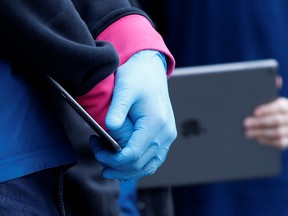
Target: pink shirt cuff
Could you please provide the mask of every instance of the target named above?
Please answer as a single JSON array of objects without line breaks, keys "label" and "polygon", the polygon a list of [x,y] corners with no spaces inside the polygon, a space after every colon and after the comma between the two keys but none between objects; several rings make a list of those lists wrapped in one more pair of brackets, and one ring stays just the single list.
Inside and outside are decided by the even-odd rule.
[{"label": "pink shirt cuff", "polygon": [[172,55],[166,46],[160,34],[156,31],[148,20],[144,16],[138,15],[130,15],[120,19],[111,25],[97,37],[97,40],[101,40],[108,41],[113,44],[117,51],[120,58],[120,63],[121,65],[127,61],[132,55],[141,50],[156,50],[164,53],[166,57],[167,65],[167,73],[168,77],[171,75],[175,67],[175,61]]}]

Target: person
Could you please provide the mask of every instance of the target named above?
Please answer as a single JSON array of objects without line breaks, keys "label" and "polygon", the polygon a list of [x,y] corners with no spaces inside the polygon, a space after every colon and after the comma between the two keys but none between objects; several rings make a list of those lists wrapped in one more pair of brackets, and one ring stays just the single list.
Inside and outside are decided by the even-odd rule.
[{"label": "person", "polygon": [[[95,215],[109,216],[114,215],[118,215],[120,211],[122,216],[136,216],[140,214],[138,208],[135,204],[137,201],[137,196],[135,192],[137,185],[136,181],[120,182],[116,180],[103,178],[101,176],[102,165],[93,157],[93,152],[88,142],[81,139],[80,140],[72,136],[72,142],[73,146],[76,151],[79,158],[79,162],[64,173],[63,180],[65,187],[63,190],[63,197],[66,211],[66,215],[70,216]],[[81,131],[81,128],[75,128],[72,130],[68,124],[69,131],[67,130],[68,135],[77,134],[75,131]],[[135,0],[129,0],[132,7],[140,8],[139,3]]]},{"label": "person", "polygon": [[50,76],[64,86],[75,98],[123,147],[122,152],[112,153],[101,145],[94,135],[89,140],[95,157],[103,165],[102,176],[106,178],[127,181],[140,178],[154,173],[163,162],[171,144],[177,135],[172,109],[167,88],[167,78],[171,75],[176,63],[161,37],[151,24],[149,17],[141,10],[132,7],[127,0],[117,0],[112,3],[100,0],[88,1],[26,1],[22,0],[12,1],[5,0],[0,2],[1,60],[0,65],[1,87],[1,131],[0,202],[1,215],[65,215],[62,190],[63,173],[77,162],[77,157],[59,119],[52,106],[48,93],[51,87],[47,82],[46,75]]},{"label": "person", "polygon": [[287,135],[288,104],[287,100],[288,90],[288,65],[287,61],[288,51],[288,31],[287,26],[288,16],[287,12],[288,2],[281,0],[269,1],[245,0],[219,1],[205,0],[184,0],[178,2],[170,0],[159,2],[158,7],[150,1],[141,1],[143,7],[155,22],[158,29],[177,61],[177,66],[191,66],[274,58],[279,62],[279,73],[283,81],[283,85],[279,92],[279,97],[273,102],[256,107],[253,115],[242,121],[246,129],[246,134],[248,138],[256,139],[259,143],[283,150],[282,172],[280,176],[229,182],[222,182],[173,188],[174,214],[178,216],[190,215],[207,216],[251,216],[288,215],[288,209],[286,204],[288,200],[288,154],[286,150],[288,144]]},{"label": "person", "polygon": [[[66,215],[72,216],[93,215],[118,215],[120,211],[122,216],[136,216],[140,214],[138,207],[135,203],[137,203],[138,197],[135,191],[137,187],[137,181],[119,182],[114,180],[102,178],[100,175],[101,166],[95,159],[92,151],[88,143],[82,139],[77,139],[77,137],[72,137],[74,147],[75,148],[79,158],[79,162],[74,166],[64,173],[63,180],[65,187],[63,190],[63,197],[66,211]],[[139,8],[139,3],[135,0],[129,0],[131,6]],[[68,126],[69,130],[66,132],[69,134],[76,133]],[[81,131],[80,127],[73,130]]]}]

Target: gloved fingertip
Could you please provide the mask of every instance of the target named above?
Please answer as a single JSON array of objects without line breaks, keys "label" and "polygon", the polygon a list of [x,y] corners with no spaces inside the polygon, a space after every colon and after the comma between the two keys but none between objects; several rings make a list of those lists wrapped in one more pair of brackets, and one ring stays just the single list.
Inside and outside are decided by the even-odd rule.
[{"label": "gloved fingertip", "polygon": [[95,145],[97,141],[96,138],[97,140],[97,136],[96,135],[92,135],[89,137],[89,141],[90,145]]},{"label": "gloved fingertip", "polygon": [[89,143],[94,152],[98,151],[102,148],[100,144],[100,142],[101,142],[99,137],[95,135],[91,135],[89,138]]},{"label": "gloved fingertip", "polygon": [[105,121],[106,127],[110,130],[118,130],[123,124],[125,120],[125,117],[127,116],[120,117],[120,115],[111,114],[107,114],[106,119],[105,117]]}]

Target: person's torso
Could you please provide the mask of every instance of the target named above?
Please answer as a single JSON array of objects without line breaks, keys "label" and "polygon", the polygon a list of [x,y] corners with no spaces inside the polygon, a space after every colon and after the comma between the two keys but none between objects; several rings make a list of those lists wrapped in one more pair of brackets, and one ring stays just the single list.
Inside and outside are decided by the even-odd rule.
[{"label": "person's torso", "polygon": [[54,112],[49,101],[47,93],[40,88],[41,85],[30,83],[18,74],[13,73],[12,69],[6,62],[0,62],[0,144],[0,182],[25,175],[37,171],[44,169],[75,162],[76,158],[73,150],[61,126],[59,121]]}]

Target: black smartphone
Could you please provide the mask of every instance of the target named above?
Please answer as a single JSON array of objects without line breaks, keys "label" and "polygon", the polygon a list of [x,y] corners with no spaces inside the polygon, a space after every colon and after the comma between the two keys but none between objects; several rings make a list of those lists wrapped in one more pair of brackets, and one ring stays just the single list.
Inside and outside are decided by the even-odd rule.
[{"label": "black smartphone", "polygon": [[49,76],[47,76],[49,81],[52,85],[60,94],[65,100],[82,118],[94,131],[103,143],[104,141],[103,145],[107,146],[108,143],[108,148],[114,151],[119,151],[122,149],[120,145],[99,125],[83,108],[63,87],[57,82],[52,78]]}]

